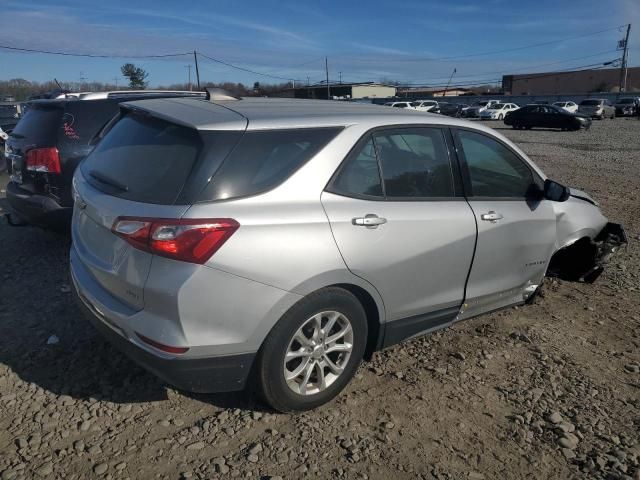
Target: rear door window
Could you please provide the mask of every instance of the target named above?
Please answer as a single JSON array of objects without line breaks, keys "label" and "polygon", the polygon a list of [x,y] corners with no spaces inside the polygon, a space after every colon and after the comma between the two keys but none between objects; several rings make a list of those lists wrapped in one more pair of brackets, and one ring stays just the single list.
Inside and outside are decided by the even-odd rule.
[{"label": "rear door window", "polygon": [[114,196],[138,202],[158,204],[174,204],[185,184],[197,160],[201,144],[200,137],[195,130],[157,119],[130,113],[119,120],[82,164],[81,169],[84,176],[93,186]]},{"label": "rear door window", "polygon": [[245,133],[231,153],[224,161],[201,196],[201,201],[222,200],[255,195],[273,189],[282,183],[322,149],[337,135],[341,128],[317,128],[313,129],[291,129],[256,131],[249,131]]},{"label": "rear door window", "polygon": [[454,197],[453,176],[443,132],[436,128],[406,128],[408,129],[384,130],[374,135],[377,150],[380,160],[385,189],[386,197]]}]

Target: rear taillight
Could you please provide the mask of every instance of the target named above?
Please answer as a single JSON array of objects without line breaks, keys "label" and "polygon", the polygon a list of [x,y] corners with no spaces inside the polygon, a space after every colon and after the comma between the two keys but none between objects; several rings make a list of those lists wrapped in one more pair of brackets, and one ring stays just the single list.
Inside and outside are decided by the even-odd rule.
[{"label": "rear taillight", "polygon": [[61,173],[60,159],[58,149],[54,147],[49,147],[47,148],[35,148],[27,151],[25,156],[26,168],[29,171],[48,173],[53,173],[57,174]]},{"label": "rear taillight", "polygon": [[161,256],[182,261],[200,264],[204,264],[228,239],[240,226],[238,222],[232,219],[225,218],[217,219],[166,219],[127,217],[118,217],[112,226],[112,232],[125,240],[136,248]]}]

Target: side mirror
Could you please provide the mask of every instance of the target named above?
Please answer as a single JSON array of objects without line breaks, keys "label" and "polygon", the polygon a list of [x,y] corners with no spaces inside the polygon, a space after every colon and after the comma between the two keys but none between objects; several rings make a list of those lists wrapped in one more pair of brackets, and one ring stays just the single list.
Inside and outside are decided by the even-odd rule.
[{"label": "side mirror", "polygon": [[557,182],[547,179],[546,179],[544,183],[544,198],[551,201],[562,202],[566,201],[570,196],[570,189],[567,187]]}]

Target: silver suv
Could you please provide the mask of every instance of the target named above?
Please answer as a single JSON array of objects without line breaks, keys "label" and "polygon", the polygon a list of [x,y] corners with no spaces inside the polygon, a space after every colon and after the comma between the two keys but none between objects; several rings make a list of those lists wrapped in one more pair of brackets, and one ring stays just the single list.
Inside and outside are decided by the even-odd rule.
[{"label": "silver suv", "polygon": [[178,388],[200,392],[232,391],[256,384],[268,404],[280,411],[306,410],[327,402],[346,386],[363,358],[384,347],[490,311],[528,302],[538,290],[546,273],[592,282],[602,269],[602,263],[625,239],[621,226],[608,223],[590,196],[547,179],[519,148],[490,128],[446,117],[426,116],[410,110],[336,102],[275,99],[208,100],[186,99],[155,99],[128,103],[74,177],[75,204],[72,229],[71,274],[81,305],[96,328],[143,366]]}]

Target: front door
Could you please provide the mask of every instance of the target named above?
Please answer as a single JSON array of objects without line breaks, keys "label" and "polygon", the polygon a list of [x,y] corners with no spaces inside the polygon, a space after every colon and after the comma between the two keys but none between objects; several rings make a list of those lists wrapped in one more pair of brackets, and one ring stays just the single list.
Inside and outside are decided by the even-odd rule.
[{"label": "front door", "polygon": [[476,251],[467,286],[465,305],[460,319],[519,303],[526,299],[541,282],[553,250],[556,233],[556,218],[551,202],[540,197],[542,181],[524,160],[504,144],[491,136],[475,131],[460,129],[456,131],[456,147],[462,162],[462,171],[465,178],[469,204],[473,210],[477,222],[478,236]]},{"label": "front door", "polygon": [[321,198],[338,247],[349,270],[372,284],[382,296],[387,316],[387,329],[404,326],[397,335],[406,337],[452,321],[458,313],[464,297],[464,287],[472,259],[476,233],[474,216],[462,193],[457,168],[451,161],[447,130],[431,127],[396,127],[375,131],[361,140],[344,162]]}]

